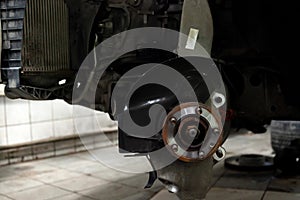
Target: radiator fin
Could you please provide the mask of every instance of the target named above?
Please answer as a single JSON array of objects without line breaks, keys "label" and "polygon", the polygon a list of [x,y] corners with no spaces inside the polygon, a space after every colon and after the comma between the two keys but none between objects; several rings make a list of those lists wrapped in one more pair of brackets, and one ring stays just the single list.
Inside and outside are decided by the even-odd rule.
[{"label": "radiator fin", "polygon": [[48,72],[65,71],[70,68],[69,53],[69,33],[68,10],[64,0],[27,0],[24,25],[24,39],[22,52],[23,64],[23,72]]}]

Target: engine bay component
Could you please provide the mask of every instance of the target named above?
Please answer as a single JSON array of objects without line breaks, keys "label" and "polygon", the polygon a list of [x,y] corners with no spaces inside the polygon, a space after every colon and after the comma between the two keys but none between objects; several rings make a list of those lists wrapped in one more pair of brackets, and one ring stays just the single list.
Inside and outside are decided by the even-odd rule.
[{"label": "engine bay component", "polygon": [[21,51],[23,36],[22,37],[23,31],[23,21],[25,13],[26,0],[21,0],[17,1],[1,1],[0,9],[1,23],[2,50],[1,55],[2,53],[1,60],[1,69],[3,73],[3,76],[7,77],[8,82],[7,87],[11,88],[15,88],[19,87],[20,83],[20,77],[19,73],[22,66]]},{"label": "engine bay component", "polygon": [[49,72],[65,71],[70,68],[69,41],[69,17],[68,8],[64,0],[29,0],[26,5],[26,9],[24,21],[24,39],[22,53],[23,61],[22,72],[42,72],[44,73]]},{"label": "engine bay component", "polygon": [[182,161],[187,162],[193,162],[206,159],[217,151],[222,141],[222,128],[219,117],[218,118],[217,114],[205,105],[197,103],[186,103],[176,107],[170,112],[165,121],[162,133],[163,139],[166,146],[171,153]]},{"label": "engine bay component", "polygon": [[215,151],[217,152],[213,154],[213,157],[216,162],[220,162],[222,160],[226,157],[226,151],[223,147],[219,147],[217,151]]}]

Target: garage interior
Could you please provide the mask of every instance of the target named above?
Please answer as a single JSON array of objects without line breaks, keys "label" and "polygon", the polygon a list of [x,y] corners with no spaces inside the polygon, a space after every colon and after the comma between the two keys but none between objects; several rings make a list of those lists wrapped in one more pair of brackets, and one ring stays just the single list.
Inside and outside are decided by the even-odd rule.
[{"label": "garage interior", "polygon": [[[94,114],[86,115],[88,110],[84,110],[85,115],[81,116],[84,120],[86,136],[91,141],[90,146],[83,146],[74,129],[74,119],[72,119],[72,107],[63,102],[58,101],[48,102],[34,102],[19,100],[9,100],[1,95],[0,100],[0,165],[0,199],[6,200],[13,199],[17,200],[28,199],[36,200],[43,199],[55,199],[72,200],[79,199],[86,200],[107,199],[116,200],[120,199],[131,200],[170,200],[179,199],[173,194],[169,193],[158,180],[151,189],[143,189],[148,179],[148,174],[134,174],[117,171],[106,166],[95,159],[87,150],[99,150],[109,158],[113,145],[117,145],[116,123],[111,121],[105,114],[97,113],[97,117],[104,125],[103,130],[106,136],[110,137],[112,143],[106,143],[94,127],[89,119]],[[300,177],[281,174],[278,170],[241,171],[225,168],[223,160],[214,166],[213,179],[210,190],[207,196],[207,200],[227,199],[260,200],[275,200],[279,199],[296,200],[300,199]],[[274,157],[274,152],[271,146],[270,131],[264,134],[254,134],[244,129],[238,131],[232,129],[232,134],[223,147],[227,150],[226,157],[242,154],[258,154]],[[141,163],[124,163],[124,165],[138,165]],[[7,115],[8,111],[11,115]],[[39,115],[36,117],[37,111]]]},{"label": "garage interior", "polygon": [[275,200],[279,199],[300,200],[300,102],[298,66],[297,58],[300,34],[295,27],[299,18],[299,9],[295,4],[263,0],[41,0],[0,0],[0,200],[44,200],[59,199],[110,200],[218,200]]}]

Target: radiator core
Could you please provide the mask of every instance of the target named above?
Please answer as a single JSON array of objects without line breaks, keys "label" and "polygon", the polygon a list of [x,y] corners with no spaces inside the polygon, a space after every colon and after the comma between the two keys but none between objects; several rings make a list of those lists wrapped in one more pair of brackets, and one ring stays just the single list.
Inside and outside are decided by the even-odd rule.
[{"label": "radiator core", "polygon": [[64,1],[65,0],[27,0],[25,16],[23,36],[22,63],[23,67],[22,72],[50,72],[65,71],[70,68],[69,45],[69,20],[68,9]]}]

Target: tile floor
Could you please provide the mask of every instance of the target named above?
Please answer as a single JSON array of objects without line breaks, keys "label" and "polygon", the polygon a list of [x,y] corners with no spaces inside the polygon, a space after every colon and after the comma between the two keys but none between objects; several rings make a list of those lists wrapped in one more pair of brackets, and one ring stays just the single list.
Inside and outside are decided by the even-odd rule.
[{"label": "tile floor", "polygon": [[[118,172],[108,168],[99,163],[87,153],[81,153],[72,155],[1,167],[0,168],[0,200],[45,200],[57,200],[117,200],[121,199],[128,200],[178,200],[178,198],[164,190],[162,185],[157,182],[151,190],[142,190],[148,178],[146,174],[138,175]],[[274,176],[275,172],[257,172],[253,173],[232,171],[224,168],[222,162],[215,166],[212,187],[207,197],[207,200],[215,200],[219,199],[230,200],[277,200],[281,199],[292,200],[300,200],[300,177],[281,178]],[[224,146],[227,150],[227,155],[230,156],[240,153],[259,153],[267,155],[273,154],[270,145],[270,134],[256,135],[244,132],[238,134],[234,133]]]}]

